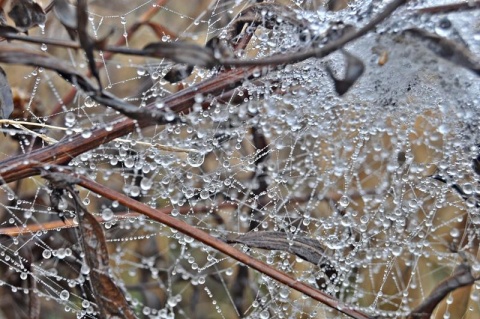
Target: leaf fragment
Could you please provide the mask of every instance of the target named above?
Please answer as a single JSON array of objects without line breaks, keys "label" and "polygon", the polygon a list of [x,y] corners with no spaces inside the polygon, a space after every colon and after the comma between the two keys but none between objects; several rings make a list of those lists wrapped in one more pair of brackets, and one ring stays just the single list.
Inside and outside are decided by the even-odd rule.
[{"label": "leaf fragment", "polygon": [[45,13],[40,5],[35,2],[31,0],[14,0],[12,3],[12,7],[8,14],[8,15],[14,22],[17,28],[27,31],[31,28],[45,23],[46,19]]},{"label": "leaf fragment", "polygon": [[171,70],[164,76],[164,79],[171,83],[176,83],[190,76],[194,68],[193,66],[189,65],[182,64],[178,64],[173,66]]},{"label": "leaf fragment", "polygon": [[101,226],[94,216],[83,207],[82,211],[78,211],[79,215],[80,224],[81,239],[86,262],[91,270],[89,274],[91,283],[96,297],[96,302],[103,318],[120,318],[131,319],[136,318],[127,301],[123,292],[114,282],[110,275],[109,257],[105,237]]},{"label": "leaf fragment", "polygon": [[4,10],[2,9],[4,8],[0,8],[0,25],[7,25],[7,21]]},{"label": "leaf fragment", "polygon": [[259,231],[255,232],[253,231],[232,239],[227,239],[227,243],[239,243],[244,244],[250,247],[272,250],[286,251],[295,255],[313,264],[318,265],[325,264],[328,258],[326,255],[323,247],[319,241],[305,236],[293,235],[289,235],[285,232],[271,231]]},{"label": "leaf fragment", "polygon": [[14,109],[14,107],[12,91],[8,82],[4,69],[0,67],[0,119],[8,119],[12,113]]},{"label": "leaf fragment", "polygon": [[79,179],[72,175],[60,172],[53,172],[40,168],[42,176],[50,181],[51,186],[57,189],[67,190],[72,196],[75,203],[76,210],[79,221],[80,239],[83,250],[85,262],[90,269],[89,275],[91,284],[95,297],[95,301],[102,318],[114,318],[133,319],[137,318],[128,303],[123,292],[114,282],[111,276],[108,251],[105,236],[101,225],[83,204],[73,186],[79,182]]},{"label": "leaf fragment", "polygon": [[76,7],[72,5],[66,0],[54,0],[53,4],[54,4],[53,10],[55,15],[62,25],[64,26],[72,40],[76,39],[77,33],[76,34],[77,26],[77,18]]},{"label": "leaf fragment", "polygon": [[145,55],[156,57],[169,59],[177,63],[182,63],[193,66],[198,66],[211,68],[218,64],[219,61],[215,58],[212,50],[208,48],[202,47],[195,44],[177,41],[179,42],[156,42],[148,44],[143,48]]}]

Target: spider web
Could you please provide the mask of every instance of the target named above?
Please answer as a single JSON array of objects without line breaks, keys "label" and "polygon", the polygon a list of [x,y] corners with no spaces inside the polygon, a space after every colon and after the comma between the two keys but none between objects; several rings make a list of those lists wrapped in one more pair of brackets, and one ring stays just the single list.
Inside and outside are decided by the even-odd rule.
[{"label": "spider web", "polygon": [[[403,9],[368,35],[345,47],[363,61],[367,70],[345,96],[338,97],[325,67],[329,64],[339,76],[345,70],[343,53],[335,53],[323,60],[311,59],[285,67],[242,84],[229,99],[217,99],[197,93],[191,112],[182,117],[181,123],[137,129],[131,134],[76,157],[68,165],[77,172],[226,241],[246,233],[266,231],[284,232],[291,241],[301,236],[317,240],[324,247],[325,261],[316,265],[286,251],[259,249],[237,243],[233,245],[259,260],[339,299],[342,303],[373,315],[396,318],[405,317],[466,259],[478,275],[480,224],[478,171],[471,167],[478,155],[479,83],[476,75],[437,57],[420,41],[403,36],[401,31],[414,26],[457,40],[461,39],[473,53],[479,55],[480,10],[437,15],[417,15],[416,8],[443,4],[438,1],[417,1]],[[140,318],[342,318],[346,316],[256,271],[181,233],[79,187],[81,197],[88,210],[102,220],[110,254],[111,276]],[[48,200],[51,190],[42,178],[33,177],[2,186],[0,227],[19,229],[20,234],[3,240],[0,245],[1,287],[18,305],[31,288],[41,298],[41,318],[97,317],[88,284],[90,269],[85,266],[75,227],[66,228]],[[93,1],[89,7],[89,32],[99,39],[113,30],[112,40],[124,38],[126,47],[139,48],[151,41],[185,41],[205,45],[210,38],[221,34],[236,15],[255,1]],[[85,92],[78,91],[70,103],[63,102],[71,86],[52,71],[8,65],[9,81],[22,106],[14,118],[40,124],[35,132],[5,127],[3,158],[48,146],[49,141],[37,137],[40,133],[58,141],[80,134],[87,139],[98,126],[108,130],[120,114],[93,101]],[[104,89],[141,108],[153,103],[162,108],[164,98],[216,75],[220,71],[195,68],[191,76],[173,85],[162,79],[175,64],[167,60],[117,55],[110,57],[100,51],[101,78]],[[314,39],[334,21],[360,26],[382,10],[376,1],[357,1],[337,12],[326,11],[321,1],[282,1],[309,23]],[[272,30],[258,28],[242,57],[256,58],[302,49],[302,38],[292,26],[280,23]],[[470,289],[449,294],[434,313],[437,318],[474,318],[480,311],[478,304],[480,285],[477,281]],[[82,51],[55,48],[49,45],[29,45],[69,61],[80,73],[88,73],[88,62]],[[37,32],[39,36],[68,39],[67,34],[52,14]],[[126,33],[150,8],[160,5],[158,13],[133,36]],[[75,223],[76,215],[66,195],[60,204],[64,218]],[[33,278],[36,289],[26,283]]]}]

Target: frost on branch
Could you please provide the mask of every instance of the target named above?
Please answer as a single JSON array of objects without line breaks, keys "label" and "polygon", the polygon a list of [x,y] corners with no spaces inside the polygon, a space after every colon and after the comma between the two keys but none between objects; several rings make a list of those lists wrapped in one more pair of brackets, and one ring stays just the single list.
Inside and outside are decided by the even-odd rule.
[{"label": "frost on branch", "polygon": [[[3,180],[0,216],[0,290],[5,300],[0,309],[7,317],[48,317],[55,313],[67,318],[94,318],[106,313],[106,298],[99,298],[98,278],[104,279],[119,297],[108,305],[121,305],[119,315],[149,318],[407,318],[433,311],[435,318],[477,318],[479,309],[480,170],[479,105],[479,4],[446,6],[438,0],[409,2],[354,40],[335,46],[381,15],[390,2],[362,0],[328,6],[340,11],[329,11],[318,1],[267,2],[210,0],[206,1],[142,1],[88,2],[88,16],[82,16],[82,45],[70,39],[78,25],[70,24],[68,33],[62,26],[66,13],[57,8],[47,21],[23,35],[11,25],[0,27],[0,34],[10,40],[0,43],[0,53],[15,107],[10,120],[3,119],[1,174]],[[283,272],[295,280],[280,283],[247,263],[228,256],[185,228],[164,225],[139,213],[141,202],[157,210],[157,215],[167,214],[265,263],[265,267]],[[74,195],[52,189],[38,173],[38,167],[93,180],[111,190],[76,187],[90,219],[84,226]],[[303,282],[331,297],[332,306],[293,289]],[[94,249],[87,250],[81,242],[100,239],[102,263],[90,269],[84,258],[94,259]],[[81,231],[94,224],[96,236],[88,237]],[[461,282],[459,268],[468,284],[449,287],[447,283]],[[115,200],[116,191],[128,196],[131,202]],[[114,30],[107,44],[96,42]],[[87,80],[90,72],[98,73],[98,81]],[[24,55],[7,54],[19,46]],[[102,223],[104,239],[95,221]]]}]

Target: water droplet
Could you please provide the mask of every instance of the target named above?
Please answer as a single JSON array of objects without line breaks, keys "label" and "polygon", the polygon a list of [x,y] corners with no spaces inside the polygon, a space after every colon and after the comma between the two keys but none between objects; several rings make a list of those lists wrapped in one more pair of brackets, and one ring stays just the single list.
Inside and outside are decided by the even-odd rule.
[{"label": "water droplet", "polygon": [[340,198],[339,202],[340,206],[343,206],[341,207],[345,208],[349,205],[350,201],[351,200],[347,197],[349,196],[344,195]]},{"label": "water droplet", "polygon": [[202,190],[200,193],[200,197],[201,199],[205,199],[209,198],[209,191],[205,190]]},{"label": "water droplet", "polygon": [[103,210],[101,214],[102,218],[104,221],[108,221],[112,219],[114,216],[114,214],[112,210],[108,208],[107,208]]},{"label": "water droplet", "polygon": [[133,197],[136,197],[140,195],[140,188],[137,186],[133,186],[130,191],[130,195]]},{"label": "water droplet", "polygon": [[69,292],[66,290],[62,290],[60,294],[60,299],[63,300],[68,300],[69,298]]},{"label": "water droplet", "polygon": [[270,318],[270,314],[269,314],[268,310],[265,310],[261,312],[259,317],[261,318],[259,319],[266,319]]},{"label": "water droplet", "polygon": [[32,210],[28,210],[24,212],[24,217],[27,219],[31,218],[32,214],[33,216],[33,212]]},{"label": "water droplet", "polygon": [[82,264],[81,268],[81,272],[84,276],[85,275],[89,274],[90,270],[90,267],[86,264]]},{"label": "water droplet", "polygon": [[451,228],[450,235],[455,238],[456,238],[460,236],[460,232],[457,228],[453,228],[452,230]]},{"label": "water droplet", "polygon": [[95,106],[95,101],[89,96],[87,96],[84,101],[85,107],[90,108],[94,106]]},{"label": "water droplet", "polygon": [[153,182],[150,178],[144,177],[143,177],[140,183],[140,185],[141,189],[146,191],[150,189],[152,187],[153,183]]},{"label": "water droplet", "polygon": [[86,130],[82,132],[81,136],[84,138],[88,138],[92,136],[92,131],[90,130]]},{"label": "water droplet", "polygon": [[49,259],[52,255],[51,251],[49,250],[44,250],[42,254],[42,257],[46,259]]},{"label": "water droplet", "polygon": [[400,246],[394,246],[396,247],[392,247],[391,251],[393,255],[393,256],[397,257],[400,256],[403,250],[404,249]]},{"label": "water droplet", "polygon": [[197,152],[189,152],[187,156],[187,161],[190,166],[194,167],[198,167],[202,165],[205,157],[204,154]]}]

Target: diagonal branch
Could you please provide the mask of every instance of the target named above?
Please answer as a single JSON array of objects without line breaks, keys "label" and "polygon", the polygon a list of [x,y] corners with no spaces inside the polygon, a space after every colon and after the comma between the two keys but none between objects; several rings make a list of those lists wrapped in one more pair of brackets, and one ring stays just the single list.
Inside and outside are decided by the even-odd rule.
[{"label": "diagonal branch", "polygon": [[337,299],[293,278],[278,270],[262,262],[257,260],[224,242],[195,227],[150,207],[127,196],[110,189],[87,178],[82,176],[77,176],[80,180],[79,185],[111,200],[117,201],[124,206],[140,213],[154,220],[179,231],[213,248],[266,275],[300,292],[353,318],[360,319],[371,319],[372,317],[341,302]]}]

